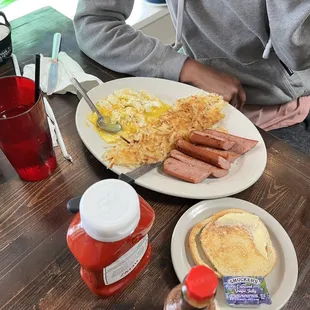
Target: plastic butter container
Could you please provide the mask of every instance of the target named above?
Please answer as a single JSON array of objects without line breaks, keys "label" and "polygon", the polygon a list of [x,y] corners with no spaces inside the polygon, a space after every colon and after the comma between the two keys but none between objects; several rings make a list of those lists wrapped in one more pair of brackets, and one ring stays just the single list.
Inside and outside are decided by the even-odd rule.
[{"label": "plastic butter container", "polygon": [[258,276],[253,277],[247,276],[223,276],[223,284],[227,303],[232,307],[257,307],[260,305],[265,304],[269,305],[272,303],[270,297],[266,284],[264,277]]}]

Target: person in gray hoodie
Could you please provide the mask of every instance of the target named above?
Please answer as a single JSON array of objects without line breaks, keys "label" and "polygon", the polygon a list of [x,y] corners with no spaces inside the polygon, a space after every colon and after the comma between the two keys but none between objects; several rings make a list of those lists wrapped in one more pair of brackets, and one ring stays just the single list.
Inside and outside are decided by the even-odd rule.
[{"label": "person in gray hoodie", "polygon": [[[160,40],[145,35],[140,31],[135,30],[125,22],[133,8],[134,0],[79,0],[74,22],[77,40],[82,51],[100,64],[112,70],[137,76],[146,76],[164,78],[191,84],[206,91],[218,93],[235,106],[241,109],[245,102],[244,111],[248,108],[261,111],[263,115],[269,114],[273,120],[279,118],[275,113],[280,112],[280,122],[269,127],[270,130],[302,122],[307,117],[310,107],[310,100],[299,102],[300,98],[306,98],[310,93],[310,1],[286,0],[258,0],[254,1],[234,0],[167,0],[172,20],[176,28],[177,36],[174,46],[165,45]],[[185,54],[176,51],[183,45]],[[291,117],[293,122],[282,122]],[[287,105],[293,102],[295,107]],[[296,109],[291,116],[292,109]],[[256,118],[255,123],[260,125]]]}]

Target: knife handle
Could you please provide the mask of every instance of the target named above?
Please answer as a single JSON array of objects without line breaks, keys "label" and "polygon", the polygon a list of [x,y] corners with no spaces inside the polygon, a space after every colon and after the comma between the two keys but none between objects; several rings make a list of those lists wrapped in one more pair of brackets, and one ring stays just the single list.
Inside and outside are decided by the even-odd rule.
[{"label": "knife handle", "polygon": [[59,33],[55,33],[53,39],[52,55],[52,59],[55,60],[56,60],[60,49],[61,38],[61,34]]},{"label": "knife handle", "polygon": [[131,185],[133,185],[135,182],[136,181],[132,178],[123,173],[121,173],[118,178],[118,179],[127,183]]}]

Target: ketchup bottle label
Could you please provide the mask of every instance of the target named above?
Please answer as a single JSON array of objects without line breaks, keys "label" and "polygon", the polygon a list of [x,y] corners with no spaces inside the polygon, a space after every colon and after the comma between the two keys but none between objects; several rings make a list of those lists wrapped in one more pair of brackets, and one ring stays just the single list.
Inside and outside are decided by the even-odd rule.
[{"label": "ketchup bottle label", "polygon": [[127,252],[113,263],[105,268],[103,270],[103,278],[105,285],[110,285],[120,280],[126,276],[136,267],[143,257],[147,249],[148,245],[148,235],[147,235],[142,239],[134,246]]}]

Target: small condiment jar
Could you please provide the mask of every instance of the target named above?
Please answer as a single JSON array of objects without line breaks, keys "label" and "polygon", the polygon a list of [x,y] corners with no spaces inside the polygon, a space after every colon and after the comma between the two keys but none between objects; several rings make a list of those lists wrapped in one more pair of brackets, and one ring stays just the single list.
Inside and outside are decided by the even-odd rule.
[{"label": "small condiment jar", "polygon": [[217,309],[216,305],[214,300],[218,284],[218,279],[214,271],[209,268],[205,266],[196,266],[191,269],[182,284],[175,287],[168,295],[164,305],[164,310],[193,310],[198,309],[209,310],[213,310]]},{"label": "small condiment jar", "polygon": [[151,247],[149,242],[148,233],[151,228],[155,218],[155,212],[148,203],[136,193],[133,187],[123,181],[112,179],[107,179],[94,184],[86,190],[81,199],[80,204],[80,212],[75,216],[70,225],[67,234],[67,241],[69,248],[81,266],[80,273],[82,278],[86,283],[92,292],[103,297],[107,297],[121,291],[132,282],[149,262],[151,254]]}]

